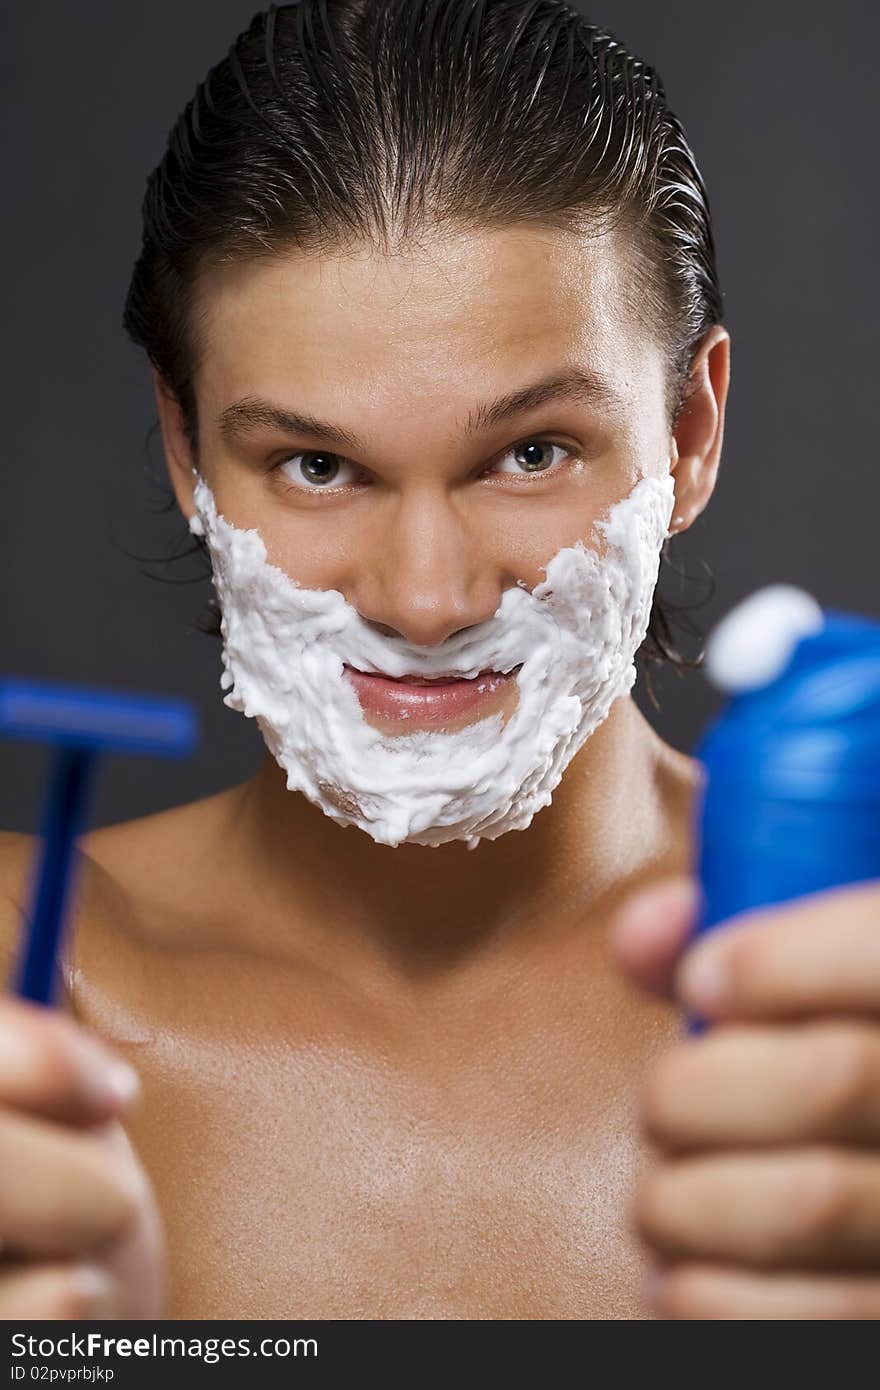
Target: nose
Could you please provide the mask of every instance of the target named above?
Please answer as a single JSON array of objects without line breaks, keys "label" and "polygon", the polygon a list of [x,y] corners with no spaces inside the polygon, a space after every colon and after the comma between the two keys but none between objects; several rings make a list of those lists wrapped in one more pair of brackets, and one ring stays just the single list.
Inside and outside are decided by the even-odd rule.
[{"label": "nose", "polygon": [[438,646],[455,634],[492,617],[500,604],[505,578],[485,542],[450,497],[433,495],[400,499],[377,526],[361,554],[350,597],[361,616],[390,634],[401,636],[412,645]]}]

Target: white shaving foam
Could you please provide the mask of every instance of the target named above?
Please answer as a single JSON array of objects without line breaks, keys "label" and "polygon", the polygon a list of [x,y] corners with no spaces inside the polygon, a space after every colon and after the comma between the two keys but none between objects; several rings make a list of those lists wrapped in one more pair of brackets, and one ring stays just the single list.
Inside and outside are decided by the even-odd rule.
[{"label": "white shaving foam", "polygon": [[[338,824],[357,826],[379,843],[395,846],[407,841],[431,846],[462,839],[470,846],[528,826],[540,808],[548,805],[567,765],[636,678],[634,657],[645,636],[674,497],[673,477],[645,477],[595,525],[606,541],[604,555],[582,543],[561,550],[543,567],[547,578],[530,592],[524,584],[506,590],[493,617],[435,646],[422,646],[376,632],[339,591],[305,589],[269,561],[258,530],[239,530],[218,514],[209,485],[197,474],[191,532],[206,537],[222,619],[224,704],[256,720],[269,749],[287,775],[287,789],[300,791]],[[517,667],[518,704],[506,722],[499,712],[455,731],[430,730],[389,736],[367,723],[344,663],[371,674],[474,677],[487,670],[508,672]]]}]

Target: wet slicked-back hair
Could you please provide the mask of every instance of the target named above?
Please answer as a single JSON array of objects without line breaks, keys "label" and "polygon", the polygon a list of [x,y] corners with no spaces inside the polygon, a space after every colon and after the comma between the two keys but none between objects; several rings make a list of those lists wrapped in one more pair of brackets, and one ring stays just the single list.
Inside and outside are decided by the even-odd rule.
[{"label": "wet slicked-back hair", "polygon": [[[707,194],[681,125],[668,107],[658,74],[563,0],[301,0],[259,12],[199,86],[170,133],[164,157],[149,178],[143,204],[143,244],[131,277],[123,320],[128,337],[145,351],[180,406],[191,445],[198,452],[199,428],[194,381],[200,360],[195,295],[198,274],[214,266],[298,251],[307,254],[342,250],[367,242],[392,255],[429,228],[484,229],[516,224],[596,235],[615,230],[626,251],[625,299],[665,351],[667,420],[672,428],[684,403],[689,369],[699,339],[723,315]],[[676,648],[666,607],[656,594],[642,658],[692,665]]]}]

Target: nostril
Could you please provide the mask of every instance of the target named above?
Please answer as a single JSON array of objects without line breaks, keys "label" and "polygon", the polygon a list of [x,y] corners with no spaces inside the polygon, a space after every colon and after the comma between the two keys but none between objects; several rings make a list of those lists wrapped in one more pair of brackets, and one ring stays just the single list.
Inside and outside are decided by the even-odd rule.
[{"label": "nostril", "polygon": [[370,619],[366,619],[368,626],[379,635],[392,638],[400,638],[402,635],[398,630],[389,625]]},{"label": "nostril", "polygon": [[368,625],[375,633],[384,637],[402,640],[417,645],[437,645],[441,642],[446,642],[461,634],[469,632],[476,624],[471,623],[449,631],[443,630],[442,635],[424,635],[421,642],[411,629],[405,631],[373,619],[365,619]]}]

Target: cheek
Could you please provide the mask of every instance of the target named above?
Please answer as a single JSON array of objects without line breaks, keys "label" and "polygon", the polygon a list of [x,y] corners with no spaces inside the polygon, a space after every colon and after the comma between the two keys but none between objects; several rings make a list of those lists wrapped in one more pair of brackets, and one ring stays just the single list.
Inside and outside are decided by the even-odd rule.
[{"label": "cheek", "polygon": [[297,509],[283,504],[257,472],[232,466],[221,468],[214,467],[209,480],[218,512],[237,529],[257,531],[265,546],[268,562],[281,570],[302,587],[314,589],[333,589],[338,587],[340,560],[351,548],[352,523],[330,507],[320,514],[317,509]]},{"label": "cheek", "polygon": [[619,480],[590,478],[556,493],[527,499],[505,511],[497,509],[493,550],[531,588],[545,580],[545,567],[558,552],[582,542],[602,554],[605,544],[603,535],[595,530],[595,523],[606,519],[612,507],[628,493]]},{"label": "cheek", "polygon": [[342,526],[330,515],[299,514],[269,505],[249,505],[242,503],[231,513],[224,513],[237,528],[257,530],[263,542],[268,562],[284,572],[296,583],[305,588],[326,590],[339,588],[344,557],[352,552],[350,528]]},{"label": "cheek", "polygon": [[351,548],[343,536],[338,535],[333,525],[315,518],[297,518],[295,523],[287,517],[281,524],[276,520],[268,520],[258,528],[266,546],[268,560],[304,588],[326,590],[343,588],[345,570],[351,567],[344,564],[344,557],[351,554]]}]

